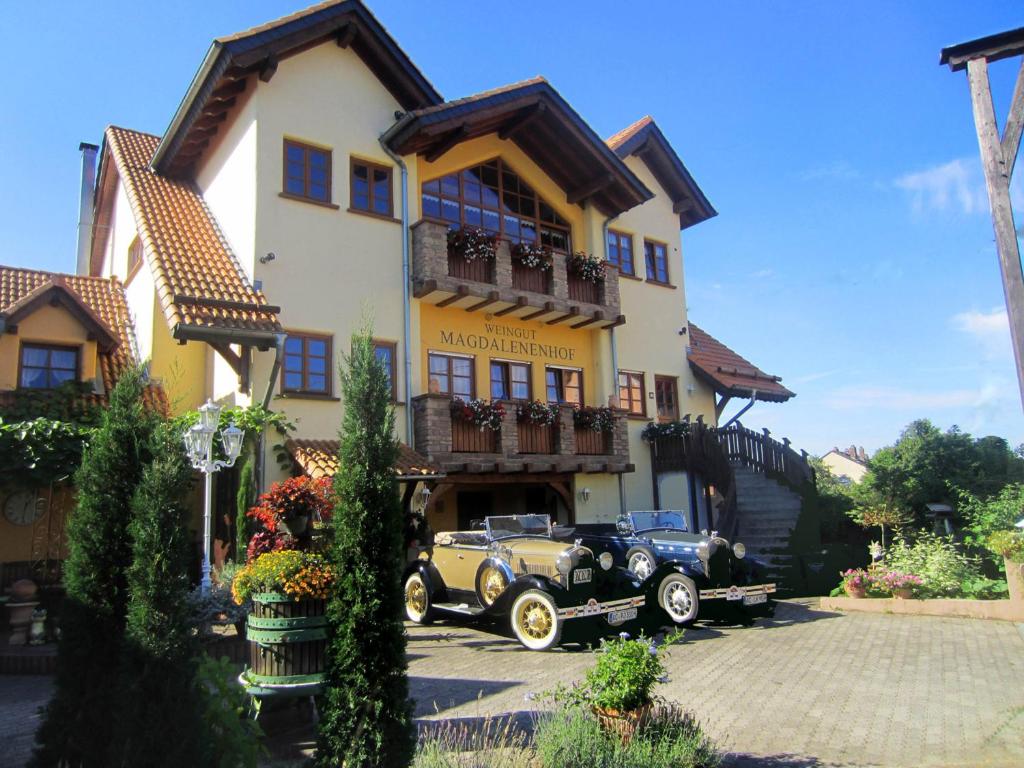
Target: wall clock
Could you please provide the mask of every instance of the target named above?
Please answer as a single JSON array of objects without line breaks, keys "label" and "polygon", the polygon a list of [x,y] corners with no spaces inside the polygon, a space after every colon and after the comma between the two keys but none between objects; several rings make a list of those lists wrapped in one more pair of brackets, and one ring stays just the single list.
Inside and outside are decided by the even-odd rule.
[{"label": "wall clock", "polygon": [[3,510],[5,519],[15,525],[30,525],[37,521],[43,515],[43,506],[37,503],[36,494],[28,490],[22,490],[11,493],[5,500]]}]

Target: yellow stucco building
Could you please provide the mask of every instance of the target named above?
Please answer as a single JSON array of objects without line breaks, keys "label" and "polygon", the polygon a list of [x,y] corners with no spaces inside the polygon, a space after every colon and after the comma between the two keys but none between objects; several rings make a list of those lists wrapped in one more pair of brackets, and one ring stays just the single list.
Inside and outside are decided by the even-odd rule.
[{"label": "yellow stucco building", "polygon": [[[501,511],[548,511],[561,521],[612,521],[622,508],[688,508],[698,524],[706,489],[688,487],[686,478],[658,489],[642,430],[649,424],[698,417],[713,425],[728,396],[783,400],[792,395],[775,380],[742,389],[719,363],[701,368],[691,357],[680,232],[717,214],[654,121],[646,116],[607,140],[601,140],[549,82],[540,77],[452,101],[445,101],[361,2],[339,0],[214,41],[162,137],[109,126],[99,147],[85,145],[84,198],[78,273],[117,282],[131,311],[140,359],[147,359],[174,412],[193,408],[209,397],[225,405],[259,403],[284,412],[298,425],[290,445],[297,471],[330,472],[341,413],[336,368],[354,331],[371,318],[379,355],[391,374],[403,459],[396,471],[425,502],[435,530]],[[467,429],[452,400],[505,404],[500,430]],[[479,259],[447,241],[450,231],[492,236],[492,252]],[[551,405],[556,424],[535,423],[516,414],[532,400]],[[266,444],[262,484],[267,486],[281,476]],[[577,422],[579,410],[604,424],[598,431]]]}]

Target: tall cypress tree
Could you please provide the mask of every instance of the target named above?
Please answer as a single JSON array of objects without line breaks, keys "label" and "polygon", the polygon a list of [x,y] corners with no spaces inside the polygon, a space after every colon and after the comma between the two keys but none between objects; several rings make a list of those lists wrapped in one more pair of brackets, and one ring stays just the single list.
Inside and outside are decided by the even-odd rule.
[{"label": "tall cypress tree", "polygon": [[341,377],[345,407],[341,437],[340,464],[335,480],[337,504],[333,519],[334,537],[330,558],[339,580],[328,606],[328,637],[325,704],[320,725],[316,764],[322,768],[344,765],[350,768],[398,768],[409,765],[416,747],[408,691],[401,578],[403,563],[401,510],[393,467],[398,449],[393,433],[394,411],[390,404],[391,388],[382,364],[375,357],[370,334],[365,331],[352,337],[352,351]]},{"label": "tall cypress tree", "polygon": [[64,564],[65,599],[61,607],[61,635],[58,651],[55,691],[37,734],[38,747],[29,765],[43,768],[58,766],[89,768],[107,766],[106,755],[112,736],[117,687],[116,683],[125,627],[128,596],[127,573],[133,552],[128,528],[132,515],[132,500],[145,465],[150,461],[149,445],[156,419],[142,408],[143,381],[140,370],[130,370],[121,377],[110,396],[110,406],[84,454],[82,464],[75,476],[79,500],[67,523],[68,557]]},{"label": "tall cypress tree", "polygon": [[162,427],[154,434],[153,462],[145,469],[133,502],[133,519],[129,529],[133,544],[133,561],[128,573],[129,598],[115,731],[108,759],[109,766],[172,768],[202,765],[203,724],[200,718],[202,706],[197,689],[195,659],[197,651],[189,627],[187,602],[191,545],[188,529],[189,509],[184,505],[192,475],[182,450],[179,436]]}]

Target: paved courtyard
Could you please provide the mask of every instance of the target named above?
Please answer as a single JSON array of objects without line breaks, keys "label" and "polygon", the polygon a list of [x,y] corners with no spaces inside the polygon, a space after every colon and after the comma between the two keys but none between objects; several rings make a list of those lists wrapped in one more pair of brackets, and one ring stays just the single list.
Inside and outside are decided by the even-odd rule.
[{"label": "paved courtyard", "polygon": [[[776,619],[751,628],[701,627],[690,630],[670,658],[671,682],[662,687],[662,694],[692,710],[723,748],[730,751],[730,765],[800,768],[815,766],[959,766],[999,768],[1024,765],[1024,627],[1006,622],[903,616],[824,613],[803,600],[780,604]],[[476,718],[531,710],[526,696],[580,678],[591,661],[590,653],[564,649],[545,654],[528,652],[499,632],[444,622],[428,627],[409,626],[411,691],[417,700],[417,716],[425,719]],[[0,677],[0,765],[21,766],[26,757],[36,719],[33,712],[49,693],[48,678]],[[281,756],[310,745],[311,734],[305,719],[289,713],[269,713],[263,723]]]}]

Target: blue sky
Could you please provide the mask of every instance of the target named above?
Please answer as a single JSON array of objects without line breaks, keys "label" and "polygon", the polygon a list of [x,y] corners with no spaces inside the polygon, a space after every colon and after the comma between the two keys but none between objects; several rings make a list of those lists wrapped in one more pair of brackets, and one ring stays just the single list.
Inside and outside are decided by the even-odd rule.
[{"label": "blue sky", "polygon": [[[744,419],[815,453],[855,443],[873,450],[892,441],[914,417],[1024,443],[1024,426],[965,75],[937,66],[940,47],[1024,24],[1019,6],[1009,2],[711,3],[669,2],[633,4],[629,15],[618,2],[407,2],[378,0],[369,6],[440,91],[450,99],[542,73],[604,137],[646,114],[652,113],[721,215],[683,233],[689,317],[794,389],[799,396],[785,405],[759,404]],[[212,39],[301,8],[303,0],[251,0],[244,2],[8,3],[0,36],[0,154],[0,263],[73,272],[80,141],[98,142],[108,122],[162,134]],[[1012,90],[1016,61],[992,67],[997,116],[1003,120]],[[1017,182],[1014,195],[1019,214],[1024,184]]]}]

